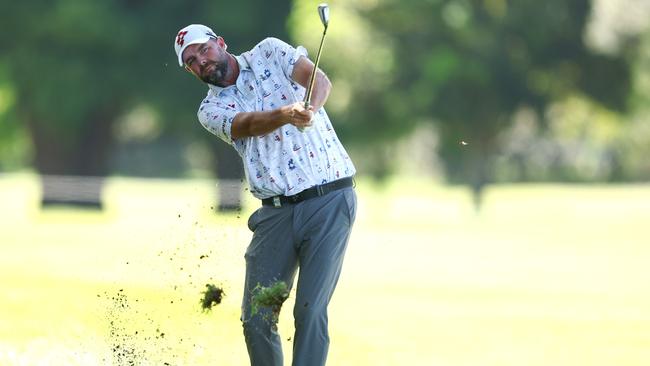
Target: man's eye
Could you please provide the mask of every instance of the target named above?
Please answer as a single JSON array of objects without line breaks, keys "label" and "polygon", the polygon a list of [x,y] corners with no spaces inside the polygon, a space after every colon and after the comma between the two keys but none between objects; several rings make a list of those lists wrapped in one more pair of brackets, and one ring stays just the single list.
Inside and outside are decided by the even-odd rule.
[{"label": "man's eye", "polygon": [[208,49],[208,47],[205,47],[200,50],[200,54],[202,54],[202,55],[206,53]]},{"label": "man's eye", "polygon": [[192,59],[190,60],[188,60],[187,65],[189,67],[192,65],[194,60]]}]

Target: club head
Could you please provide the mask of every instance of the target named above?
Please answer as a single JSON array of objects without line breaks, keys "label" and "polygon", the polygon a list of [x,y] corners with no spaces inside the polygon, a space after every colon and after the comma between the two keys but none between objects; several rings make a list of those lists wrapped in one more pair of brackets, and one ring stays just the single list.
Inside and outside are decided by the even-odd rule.
[{"label": "club head", "polygon": [[321,3],[318,7],[318,11],[321,21],[325,27],[326,28],[327,28],[329,21],[329,9],[328,4],[324,3]]}]

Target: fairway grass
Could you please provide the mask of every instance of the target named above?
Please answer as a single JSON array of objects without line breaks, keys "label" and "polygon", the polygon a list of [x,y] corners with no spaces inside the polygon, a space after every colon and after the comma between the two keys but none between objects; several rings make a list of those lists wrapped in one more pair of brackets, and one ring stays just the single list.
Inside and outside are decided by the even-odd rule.
[{"label": "fairway grass", "polygon": [[[343,272],[329,310],[331,343],[328,365],[518,366],[543,365],[643,366],[650,364],[650,233],[650,185],[595,186],[577,185],[521,185],[489,187],[480,213],[474,210],[467,190],[415,179],[398,179],[381,186],[360,178],[357,187],[359,202],[357,220],[346,256]],[[248,365],[248,360],[239,317],[244,274],[244,252],[251,236],[245,221],[258,204],[247,192],[244,212],[225,215],[213,214],[215,187],[210,180],[168,181],[110,178],[104,193],[106,208],[103,212],[58,208],[39,211],[37,181],[33,175],[0,175],[0,365],[128,365],[131,360],[137,365]],[[280,314],[279,330],[282,336],[286,364],[290,364],[293,333],[292,309],[296,294],[292,291]],[[224,289],[226,297],[208,313],[202,312],[200,300],[208,282]]]}]

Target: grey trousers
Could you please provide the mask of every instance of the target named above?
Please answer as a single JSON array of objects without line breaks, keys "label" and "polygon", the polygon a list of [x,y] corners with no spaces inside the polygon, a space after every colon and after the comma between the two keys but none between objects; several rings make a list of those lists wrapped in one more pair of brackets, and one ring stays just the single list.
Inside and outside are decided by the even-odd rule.
[{"label": "grey trousers", "polygon": [[257,285],[268,286],[278,281],[284,281],[291,289],[298,266],[300,268],[294,309],[295,333],[293,339],[293,366],[315,366],[325,365],[329,344],[327,307],[335,288],[341,271],[344,255],[356,213],[356,195],[353,188],[346,188],[292,205],[287,205],[279,208],[264,206],[253,213],[248,220],[248,228],[255,233],[246,252],[246,273],[242,312],[242,320],[247,347],[252,366],[283,366],[283,358],[280,337],[270,309],[263,308],[253,315],[251,309],[252,292]]}]

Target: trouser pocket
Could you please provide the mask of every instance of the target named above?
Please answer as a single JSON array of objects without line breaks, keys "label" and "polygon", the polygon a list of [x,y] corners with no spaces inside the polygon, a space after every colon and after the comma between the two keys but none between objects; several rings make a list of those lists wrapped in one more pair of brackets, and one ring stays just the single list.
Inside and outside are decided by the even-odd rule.
[{"label": "trouser pocket", "polygon": [[248,219],[247,224],[248,227],[250,231],[254,232],[259,222],[259,213],[263,208],[264,207],[260,207],[251,214]]},{"label": "trouser pocket", "polygon": [[351,188],[347,189],[345,189],[343,193],[348,209],[350,224],[351,225],[353,224],[356,218],[357,199],[355,190]]}]

